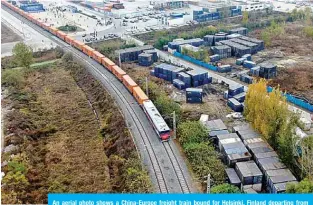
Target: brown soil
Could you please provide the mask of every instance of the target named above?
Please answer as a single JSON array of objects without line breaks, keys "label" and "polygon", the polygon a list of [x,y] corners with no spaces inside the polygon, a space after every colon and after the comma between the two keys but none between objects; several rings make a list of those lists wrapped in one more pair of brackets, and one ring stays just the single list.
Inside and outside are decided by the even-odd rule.
[{"label": "brown soil", "polygon": [[[281,89],[290,93],[300,96],[304,97],[313,103],[313,39],[306,36],[303,32],[304,25],[300,22],[295,22],[286,24],[285,29],[285,34],[277,37],[272,40],[272,44],[265,49],[265,51],[261,52],[252,58],[256,59],[260,58],[263,60],[267,60],[279,65],[277,78],[271,81],[269,85],[275,86],[279,85]],[[262,30],[257,30],[248,34],[254,37],[259,38]]]},{"label": "brown soil", "polygon": [[1,23],[1,44],[6,43],[14,42],[19,41],[23,40],[22,39],[19,35],[15,34],[13,30],[8,27],[3,23]]}]

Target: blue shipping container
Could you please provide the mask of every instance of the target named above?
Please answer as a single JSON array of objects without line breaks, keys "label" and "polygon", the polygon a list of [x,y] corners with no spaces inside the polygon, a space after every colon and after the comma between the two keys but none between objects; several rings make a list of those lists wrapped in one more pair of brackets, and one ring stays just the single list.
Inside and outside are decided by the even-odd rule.
[{"label": "blue shipping container", "polygon": [[233,111],[238,112],[242,112],[243,110],[242,104],[235,99],[234,98],[230,98],[230,100],[229,98],[227,104]]},{"label": "blue shipping container", "polygon": [[256,66],[256,63],[251,61],[247,61],[249,60],[245,61],[244,60],[243,66],[244,68],[248,68],[251,69],[251,68]]}]

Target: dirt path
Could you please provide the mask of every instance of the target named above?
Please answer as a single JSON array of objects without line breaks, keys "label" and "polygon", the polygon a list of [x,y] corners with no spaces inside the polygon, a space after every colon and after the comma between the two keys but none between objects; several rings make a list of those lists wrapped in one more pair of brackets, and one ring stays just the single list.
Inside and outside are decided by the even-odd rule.
[{"label": "dirt path", "polygon": [[13,30],[8,27],[3,23],[1,23],[1,44],[13,42],[20,41],[23,39],[20,36],[15,33],[14,32]]}]

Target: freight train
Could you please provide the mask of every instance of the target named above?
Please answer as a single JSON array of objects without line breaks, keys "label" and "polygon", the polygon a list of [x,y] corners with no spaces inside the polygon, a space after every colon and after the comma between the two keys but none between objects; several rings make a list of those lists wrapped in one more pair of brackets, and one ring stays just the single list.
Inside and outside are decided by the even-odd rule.
[{"label": "freight train", "polygon": [[56,36],[70,45],[74,47],[96,61],[116,76],[116,78],[120,80],[134,97],[139,104],[140,104],[152,125],[157,134],[162,141],[168,141],[170,138],[170,129],[163,118],[160,114],[155,106],[142,90],[130,76],[123,70],[112,61],[99,52],[80,41],[76,40],[69,36],[65,33],[35,18],[30,14],[22,10],[6,1],[1,0],[1,3],[30,21],[35,24],[41,27],[52,34]]}]

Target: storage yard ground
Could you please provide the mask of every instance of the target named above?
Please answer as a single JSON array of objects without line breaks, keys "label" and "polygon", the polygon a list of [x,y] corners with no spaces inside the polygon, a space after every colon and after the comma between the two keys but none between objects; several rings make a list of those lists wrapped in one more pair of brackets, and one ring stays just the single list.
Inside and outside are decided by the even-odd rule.
[{"label": "storage yard ground", "polygon": [[[260,52],[253,58],[258,59],[265,59],[278,65],[278,71],[277,78],[273,80],[270,84],[275,85],[280,85],[280,88],[290,93],[301,96],[305,97],[313,103],[313,74],[312,70],[313,66],[313,40],[306,36],[304,34],[302,31],[304,27],[304,24],[300,22],[295,22],[293,23],[287,23],[285,27],[285,34],[279,36],[272,40],[272,44],[266,48],[263,52]],[[260,37],[260,30],[258,30],[249,34],[256,37]]]},{"label": "storage yard ground", "polygon": [[1,21],[1,44],[6,43],[8,43],[13,42],[20,41],[23,39],[18,35],[11,29],[3,23]]}]

